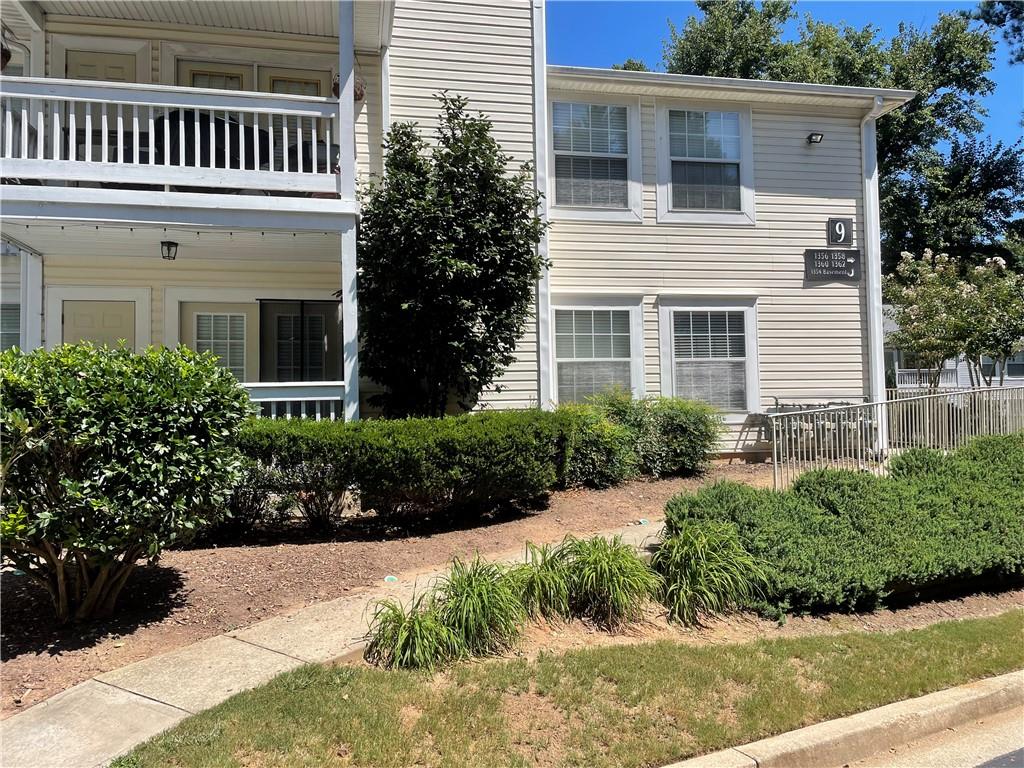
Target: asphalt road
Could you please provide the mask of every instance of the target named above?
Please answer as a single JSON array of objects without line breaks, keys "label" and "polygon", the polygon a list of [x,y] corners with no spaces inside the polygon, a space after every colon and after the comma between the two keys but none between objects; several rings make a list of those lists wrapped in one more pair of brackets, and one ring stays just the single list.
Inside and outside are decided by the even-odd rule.
[{"label": "asphalt road", "polygon": [[1024,709],[1017,709],[972,723],[961,728],[948,730],[926,739],[904,745],[894,750],[883,752],[853,764],[857,768],[1024,768]]}]

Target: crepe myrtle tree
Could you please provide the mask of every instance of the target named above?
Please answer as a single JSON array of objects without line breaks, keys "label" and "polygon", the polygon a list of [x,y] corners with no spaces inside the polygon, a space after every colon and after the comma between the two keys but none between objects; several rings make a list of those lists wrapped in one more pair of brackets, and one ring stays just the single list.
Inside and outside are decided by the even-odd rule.
[{"label": "crepe myrtle tree", "polygon": [[533,305],[536,283],[546,262],[537,249],[546,225],[536,213],[540,199],[529,163],[513,169],[512,160],[493,137],[491,120],[481,114],[469,114],[467,99],[438,93],[441,110],[434,143],[428,144],[413,123],[395,123],[385,138],[385,175],[369,184],[364,196],[359,234],[359,319],[362,372],[384,389],[370,401],[390,417],[442,415],[452,407],[471,408],[480,394],[514,359],[515,346],[525,330]]},{"label": "crepe myrtle tree", "polygon": [[47,591],[59,622],[109,616],[138,560],[154,561],[165,547],[188,541],[196,529],[214,519],[240,475],[241,461],[234,440],[250,409],[246,393],[213,354],[160,348],[137,354],[126,348],[98,348],[86,343],[24,353],[11,349],[0,354],[0,551],[4,565],[16,568]]},{"label": "crepe myrtle tree", "polygon": [[[974,267],[969,274],[969,305],[971,318],[969,331],[964,346],[964,355],[969,367],[972,386],[991,386],[998,381],[1000,386],[1004,383],[1007,360],[1024,349],[1024,276],[1008,270],[1005,261],[998,257],[991,257],[985,264]],[[992,361],[991,366],[985,363],[986,358]]]},{"label": "crepe myrtle tree", "polygon": [[1007,359],[1024,348],[1024,277],[1007,269],[1005,260],[992,256],[983,264],[973,267],[946,254],[938,254],[926,249],[922,259],[904,251],[894,274],[885,277],[884,290],[890,316],[897,328],[888,335],[888,344],[914,355],[923,367],[932,372],[929,387],[937,387],[944,362],[962,357],[967,361],[973,386],[993,386],[998,372],[1001,385]]}]

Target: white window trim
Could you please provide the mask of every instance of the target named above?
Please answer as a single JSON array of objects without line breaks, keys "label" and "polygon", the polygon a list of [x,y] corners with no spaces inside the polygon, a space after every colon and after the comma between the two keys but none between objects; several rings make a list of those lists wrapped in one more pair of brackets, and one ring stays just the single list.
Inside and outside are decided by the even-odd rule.
[{"label": "white window trim", "polygon": [[598,94],[578,93],[556,93],[548,98],[548,115],[553,114],[553,103],[595,104],[627,107],[627,173],[628,207],[623,209],[558,206],[555,202],[555,155],[553,138],[553,125],[549,119],[547,127],[548,161],[549,172],[547,197],[549,220],[642,222],[642,175],[640,98],[617,97]]},{"label": "white window trim", "polygon": [[555,310],[606,310],[611,309],[628,310],[630,314],[630,376],[632,385],[631,389],[633,397],[638,399],[644,397],[646,392],[645,383],[643,335],[643,296],[612,296],[560,294],[552,296],[550,318],[552,339],[549,363],[552,375],[552,402],[558,404],[557,365],[558,361],[555,340]]},{"label": "white window trim", "polygon": [[[750,105],[725,103],[705,103],[658,99],[656,106],[657,190],[657,222],[662,223],[680,223],[705,225],[751,226],[756,224],[752,130],[752,115]],[[671,162],[669,136],[669,110],[686,110],[702,111],[738,112],[740,120],[740,211],[671,210]]]},{"label": "white window trim", "polygon": [[45,329],[46,349],[53,349],[61,343],[63,330],[63,302],[67,300],[124,301],[134,301],[135,331],[135,351],[140,352],[144,351],[151,345],[151,328],[152,324],[151,303],[151,289],[147,287],[122,287],[79,285],[49,285],[45,291]]},{"label": "white window trim", "polygon": [[[230,318],[237,317],[242,317],[243,333],[241,341],[242,347],[242,364],[241,366],[243,374],[239,381],[244,381],[246,368],[248,363],[246,350],[249,340],[248,336],[247,317],[246,313],[232,312],[206,311],[202,312],[194,312],[192,325],[193,331],[193,343],[191,348],[198,351],[198,317],[201,315],[208,315],[212,317],[219,315],[228,316],[230,325]],[[233,341],[229,339],[224,341],[229,344],[229,356],[230,354],[230,345]],[[232,366],[224,365],[223,368],[230,371]],[[213,343],[215,339],[209,341]]]},{"label": "white window trim", "polygon": [[678,310],[691,311],[744,311],[744,320],[746,355],[746,394],[747,406],[744,412],[725,412],[727,423],[740,420],[747,414],[761,412],[760,397],[758,334],[757,327],[757,297],[747,297],[730,296],[726,297],[658,297],[661,394],[670,398],[675,394],[674,333],[673,312]]},{"label": "white window trim", "polygon": [[230,303],[255,304],[261,300],[286,301],[337,301],[337,297],[330,291],[281,290],[270,288],[213,288],[178,286],[169,286],[164,289],[164,344],[169,347],[177,346],[180,342],[180,303],[211,303],[226,304]]},{"label": "white window trim", "polygon": [[152,80],[152,67],[151,44],[149,40],[95,36],[55,34],[51,38],[51,76],[57,78],[67,78],[67,64],[66,55],[68,50],[104,53],[117,53],[134,54],[136,62],[136,84],[149,84]]},{"label": "white window trim", "polygon": [[337,71],[337,57],[327,54],[280,50],[267,48],[164,41],[160,47],[160,83],[168,85],[176,85],[178,60],[198,60],[212,64],[221,63],[248,65],[252,67],[253,87],[258,90],[258,67],[263,66],[316,70],[330,72],[332,77]]}]

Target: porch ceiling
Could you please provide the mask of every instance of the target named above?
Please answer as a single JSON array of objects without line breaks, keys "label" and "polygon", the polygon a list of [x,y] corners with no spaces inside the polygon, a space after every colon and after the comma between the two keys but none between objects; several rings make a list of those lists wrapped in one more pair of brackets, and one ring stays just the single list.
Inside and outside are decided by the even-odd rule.
[{"label": "porch ceiling", "polygon": [[[307,0],[254,0],[247,2],[232,0],[3,0],[0,9],[5,17],[23,16],[19,6],[40,11],[46,16],[76,17],[135,21],[156,24],[173,24],[287,34],[295,34],[336,39],[338,34],[336,2],[311,2]],[[354,0],[355,47],[360,50],[376,51],[389,40],[394,0]]]},{"label": "porch ceiling", "polygon": [[5,220],[0,228],[0,236],[11,239],[16,244],[41,254],[72,255],[82,258],[84,263],[96,258],[117,257],[136,257],[151,258],[158,264],[161,258],[160,241],[170,240],[179,243],[176,262],[193,262],[197,260],[232,260],[326,262],[340,262],[340,236],[336,233],[266,231],[186,228],[182,227],[110,226],[86,224],[80,221],[49,221],[44,224]]}]

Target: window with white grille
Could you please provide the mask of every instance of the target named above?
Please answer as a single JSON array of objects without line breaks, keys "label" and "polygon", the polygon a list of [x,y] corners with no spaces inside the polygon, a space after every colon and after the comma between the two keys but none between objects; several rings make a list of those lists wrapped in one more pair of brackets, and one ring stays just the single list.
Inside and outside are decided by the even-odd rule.
[{"label": "window with white grille", "polygon": [[673,396],[704,401],[725,411],[746,411],[748,402],[747,355],[753,351],[747,349],[745,310],[697,310],[675,309],[671,311]]},{"label": "window with white grille", "polygon": [[685,110],[668,110],[669,149],[671,168],[671,209],[676,210],[716,210],[741,211],[741,193],[740,172],[741,150],[740,116],[738,112],[728,112]]},{"label": "window with white grille", "polygon": [[555,309],[555,344],[558,402],[581,402],[591,395],[616,390],[632,391],[634,387],[633,376],[631,313],[630,309]]},{"label": "window with white grille", "polygon": [[628,162],[629,146],[628,108],[624,105],[588,104],[556,101],[552,105],[552,143],[554,155],[554,202],[555,206],[595,208],[626,209],[630,207]]},{"label": "window with white grille", "polygon": [[197,313],[195,319],[195,332],[194,349],[199,352],[212,352],[218,357],[220,365],[230,370],[238,380],[245,381],[245,315],[230,313]]},{"label": "window with white grille", "polygon": [[20,305],[16,303],[3,303],[0,307],[0,352],[16,346],[20,346]]}]

